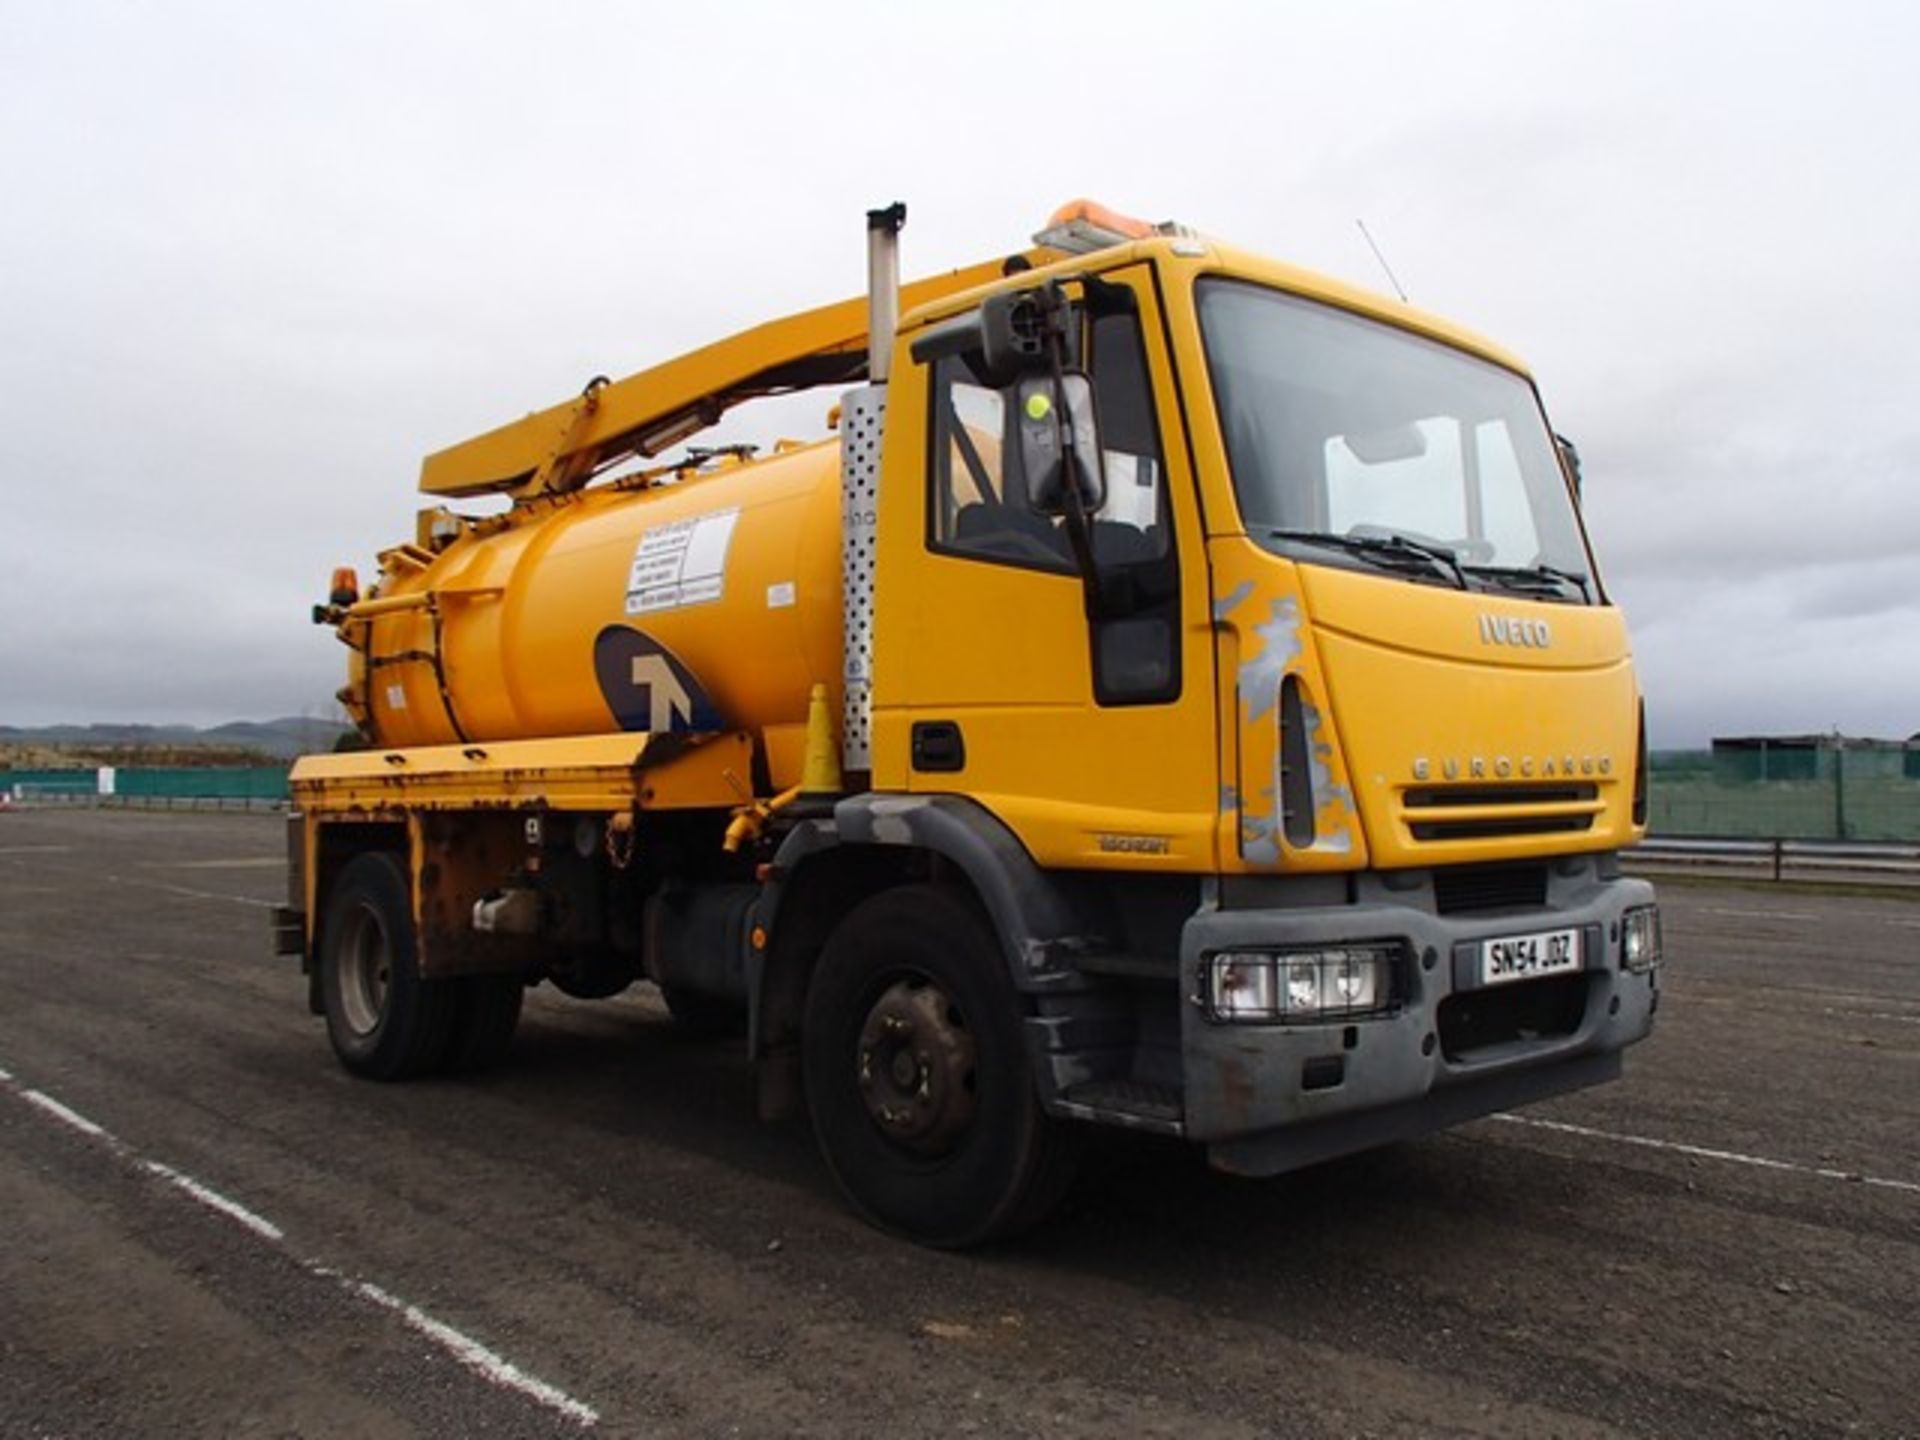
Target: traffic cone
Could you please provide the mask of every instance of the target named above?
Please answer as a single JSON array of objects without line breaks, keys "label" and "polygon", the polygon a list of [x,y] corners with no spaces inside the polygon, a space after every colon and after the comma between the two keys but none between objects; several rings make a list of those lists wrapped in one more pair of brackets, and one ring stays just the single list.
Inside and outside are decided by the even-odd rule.
[{"label": "traffic cone", "polygon": [[838,795],[842,792],[843,782],[836,738],[829,708],[827,686],[816,683],[811,689],[801,789],[804,796]]}]

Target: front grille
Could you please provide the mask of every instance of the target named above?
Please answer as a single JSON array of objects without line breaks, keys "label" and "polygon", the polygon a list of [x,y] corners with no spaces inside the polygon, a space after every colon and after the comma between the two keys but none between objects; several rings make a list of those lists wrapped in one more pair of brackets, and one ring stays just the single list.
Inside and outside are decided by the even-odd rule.
[{"label": "front grille", "polygon": [[1402,814],[1415,841],[1462,840],[1556,833],[1578,833],[1590,830],[1601,807],[1597,784],[1557,783],[1478,784],[1411,787],[1401,796]]},{"label": "front grille", "polygon": [[1499,1045],[1563,1037],[1577,1031],[1583,1019],[1590,987],[1585,974],[1573,974],[1485,989],[1454,993],[1438,1006],[1437,1027],[1444,1056],[1451,1061],[1470,1057],[1475,1052]]},{"label": "front grille", "polygon": [[1542,906],[1546,903],[1548,876],[1546,864],[1525,864],[1443,867],[1432,872],[1438,913],[1445,915],[1504,909]]},{"label": "front grille", "polygon": [[1595,784],[1576,783],[1572,784],[1510,784],[1412,787],[1405,791],[1403,802],[1408,809],[1443,807],[1531,805],[1591,801],[1597,798],[1598,788]]},{"label": "front grille", "polygon": [[1591,815],[1574,816],[1535,816],[1411,823],[1410,828],[1414,839],[1424,841],[1473,839],[1551,833],[1578,833],[1590,830],[1594,821]]}]

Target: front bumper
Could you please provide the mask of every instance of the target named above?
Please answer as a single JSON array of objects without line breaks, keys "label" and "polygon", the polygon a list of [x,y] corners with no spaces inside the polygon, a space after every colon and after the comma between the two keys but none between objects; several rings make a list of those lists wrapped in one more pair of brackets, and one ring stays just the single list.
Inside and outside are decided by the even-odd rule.
[{"label": "front bumper", "polygon": [[[1649,1035],[1658,1001],[1658,969],[1632,973],[1621,966],[1621,915],[1654,899],[1647,882],[1608,875],[1590,861],[1553,877],[1546,907],[1454,915],[1438,914],[1430,888],[1392,889],[1386,876],[1366,876],[1353,904],[1303,908],[1207,909],[1184,926],[1181,955],[1184,1134],[1207,1145],[1216,1167],[1248,1174],[1272,1174],[1614,1078],[1623,1048]],[[1215,1020],[1205,1006],[1206,966],[1217,952],[1391,939],[1404,945],[1397,1004],[1387,1013],[1324,1023],[1256,1024]],[[1518,933],[1579,927],[1584,968],[1561,977],[1482,987],[1474,961],[1480,940]]]}]

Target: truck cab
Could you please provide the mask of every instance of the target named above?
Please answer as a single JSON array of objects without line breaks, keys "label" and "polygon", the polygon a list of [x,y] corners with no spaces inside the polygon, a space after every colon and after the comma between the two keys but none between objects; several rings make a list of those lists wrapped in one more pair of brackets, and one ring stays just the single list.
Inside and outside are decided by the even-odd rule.
[{"label": "truck cab", "polygon": [[[1203,1140],[1220,1167],[1263,1174],[1613,1076],[1623,1047],[1649,1034],[1657,998],[1658,923],[1650,886],[1621,875],[1617,857],[1644,825],[1644,737],[1628,639],[1584,539],[1574,483],[1527,372],[1491,343],[1406,307],[1188,235],[1107,245],[908,315],[891,374],[880,493],[872,707],[874,791],[968,807],[1004,826],[1041,874],[1086,888],[1087,934],[1059,938],[1098,1002],[1075,1001],[1070,983],[1040,1002],[1029,1039],[1049,1067],[1055,1110]],[[960,340],[984,305],[1050,284],[1064,295],[1061,370],[1086,373],[1097,432],[1097,487],[1084,498],[1091,567],[1076,562],[1070,514],[1037,512],[1018,434],[1030,372],[1001,373]]]}]

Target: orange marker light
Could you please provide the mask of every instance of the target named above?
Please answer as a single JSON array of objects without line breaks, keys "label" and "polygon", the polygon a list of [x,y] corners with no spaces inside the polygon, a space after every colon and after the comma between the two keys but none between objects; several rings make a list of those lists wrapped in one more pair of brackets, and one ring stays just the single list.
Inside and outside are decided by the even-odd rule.
[{"label": "orange marker light", "polygon": [[1035,243],[1071,253],[1085,253],[1165,233],[1166,228],[1131,216],[1125,216],[1089,199],[1082,198],[1070,201],[1055,211],[1044,228],[1034,235]]}]

